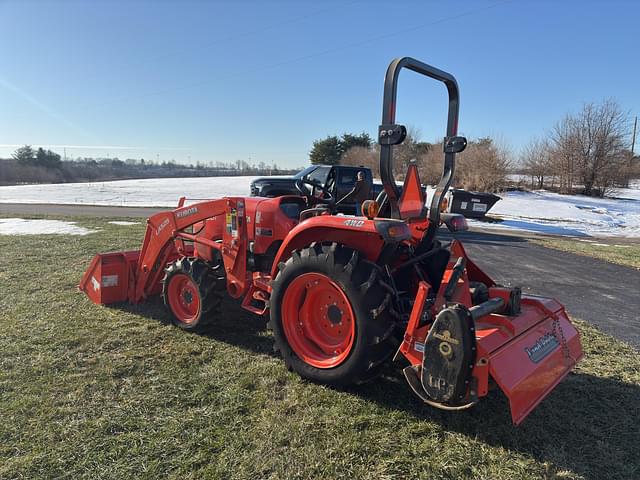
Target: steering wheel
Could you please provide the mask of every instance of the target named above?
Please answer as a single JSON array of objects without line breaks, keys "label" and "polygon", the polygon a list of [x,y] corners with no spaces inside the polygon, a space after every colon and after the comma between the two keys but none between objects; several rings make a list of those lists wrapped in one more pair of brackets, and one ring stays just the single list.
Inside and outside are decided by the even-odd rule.
[{"label": "steering wheel", "polygon": [[[295,181],[295,186],[301,195],[305,197],[309,205],[314,205],[321,204],[333,206],[335,202],[335,198],[329,189],[326,187],[309,179],[302,178]],[[324,196],[323,198],[316,197],[313,193],[316,188],[322,192]],[[312,188],[309,192],[304,186],[304,184]]]}]

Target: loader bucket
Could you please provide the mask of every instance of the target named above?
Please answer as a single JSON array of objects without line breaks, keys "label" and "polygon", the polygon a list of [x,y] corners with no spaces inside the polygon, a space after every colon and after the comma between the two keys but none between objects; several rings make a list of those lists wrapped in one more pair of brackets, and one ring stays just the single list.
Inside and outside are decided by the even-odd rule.
[{"label": "loader bucket", "polygon": [[554,299],[532,296],[522,296],[521,312],[508,323],[497,328],[492,315],[479,320],[476,325],[477,329],[479,350],[488,354],[489,366],[489,373],[508,398],[513,421],[517,426],[533,410],[574,367],[583,355],[579,334],[569,320],[563,307]]},{"label": "loader bucket", "polygon": [[140,252],[135,251],[98,254],[93,258],[79,285],[79,289],[85,292],[92,302],[99,304],[108,304],[126,301],[130,298],[129,293],[130,286],[135,286],[134,276]]}]

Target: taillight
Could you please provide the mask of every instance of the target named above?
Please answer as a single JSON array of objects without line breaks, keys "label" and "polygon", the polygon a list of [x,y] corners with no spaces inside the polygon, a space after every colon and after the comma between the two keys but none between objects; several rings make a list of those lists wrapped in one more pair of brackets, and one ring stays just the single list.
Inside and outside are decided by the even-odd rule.
[{"label": "taillight", "polygon": [[453,232],[460,231],[464,231],[468,230],[468,225],[465,217],[461,214],[457,214],[443,213],[440,217],[442,222],[446,225],[449,230]]},{"label": "taillight", "polygon": [[411,231],[405,222],[397,220],[375,220],[374,223],[376,230],[383,238],[386,242],[395,243],[411,238]]}]

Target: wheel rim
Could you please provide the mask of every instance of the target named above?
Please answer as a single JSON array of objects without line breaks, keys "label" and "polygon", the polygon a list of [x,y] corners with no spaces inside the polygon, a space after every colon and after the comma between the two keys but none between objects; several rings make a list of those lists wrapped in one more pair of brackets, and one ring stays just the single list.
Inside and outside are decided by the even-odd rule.
[{"label": "wheel rim", "polygon": [[187,275],[181,273],[173,276],[170,281],[168,291],[168,297],[171,310],[180,322],[186,324],[191,324],[195,322],[199,315],[201,309],[200,294],[197,286],[193,280]]},{"label": "wheel rim", "polygon": [[344,362],[351,352],[355,336],[355,318],[350,302],[344,291],[326,275],[318,273],[306,273],[295,278],[289,285],[284,293],[282,307],[282,321],[284,332],[291,347],[297,356],[305,362],[317,368],[333,368]]}]

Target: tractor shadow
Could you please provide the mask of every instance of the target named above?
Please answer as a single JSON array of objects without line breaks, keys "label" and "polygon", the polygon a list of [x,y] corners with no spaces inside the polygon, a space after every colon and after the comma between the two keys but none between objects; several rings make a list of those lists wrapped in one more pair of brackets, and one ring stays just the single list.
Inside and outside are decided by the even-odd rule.
[{"label": "tractor shadow", "polygon": [[455,240],[462,242],[463,246],[470,245],[475,245],[479,247],[484,246],[500,246],[498,247],[508,246],[514,248],[526,248],[525,244],[528,242],[528,238],[513,234],[490,233],[481,231],[465,231],[452,233],[441,229],[438,233],[438,239],[444,242]]},{"label": "tractor shadow", "polygon": [[[351,394],[371,400],[391,411],[402,411],[410,414],[417,422],[435,422],[445,431],[457,432],[477,441],[523,454],[538,461],[551,464],[559,471],[569,470],[587,478],[637,478],[640,471],[640,420],[640,386],[609,378],[599,377],[583,373],[572,373],[517,427],[512,425],[507,398],[498,390],[492,391],[475,406],[466,411],[450,412],[436,409],[421,403],[410,390],[399,369],[394,369],[375,382],[350,389]],[[434,428],[425,424],[425,430]]]},{"label": "tractor shadow", "polygon": [[206,337],[264,355],[279,357],[273,350],[273,339],[267,328],[267,318],[250,313],[241,307],[240,301],[225,297],[222,303],[220,316],[212,321],[207,327],[196,333]]},{"label": "tractor shadow", "polygon": [[[195,331],[185,332],[206,337],[251,351],[266,355],[277,356],[273,351],[273,341],[271,336],[267,331],[267,319],[253,314],[245,310],[240,306],[240,302],[229,297],[225,297],[221,306],[221,313],[212,319],[209,324]],[[159,297],[155,296],[150,298],[144,304],[131,304],[125,303],[113,305],[110,307],[126,312],[135,314],[168,326],[173,327],[170,315]]]},{"label": "tractor shadow", "polygon": [[[588,479],[640,478],[640,386],[611,377],[596,376],[585,373],[572,373],[517,427],[512,426],[507,399],[499,390],[493,391],[469,411],[447,412],[423,404],[411,391],[404,378],[398,365],[390,365],[385,368],[384,375],[370,383],[347,389],[346,393],[373,402],[389,412],[401,412],[410,416],[412,424],[427,432],[439,429],[460,434],[470,441],[478,441],[494,447],[499,447],[549,465],[549,477],[555,477],[557,472],[568,471]],[[273,340],[266,328],[266,320],[242,309],[237,301],[225,297],[220,314],[204,331],[194,333],[259,354],[277,357],[272,350]],[[170,318],[160,299],[155,298],[142,305],[123,304],[113,307],[170,325]],[[511,242],[522,245],[527,239],[509,235],[482,234],[478,242],[487,241]]]},{"label": "tractor shadow", "polygon": [[[425,431],[433,430],[434,424],[444,431],[460,433],[471,440],[506,449],[547,464],[559,471],[571,471],[585,478],[637,478],[640,467],[639,445],[640,435],[640,386],[615,379],[582,373],[571,373],[517,428],[512,425],[507,398],[498,390],[494,390],[471,409],[457,412],[447,412],[425,405],[412,393],[401,372],[401,366],[389,364],[385,368],[383,376],[372,382],[343,390],[346,393],[374,402],[390,412],[401,411],[411,416],[414,423],[422,424]],[[238,302],[228,298],[222,304],[222,314],[203,331],[194,333],[259,354],[278,357],[272,351],[273,339],[266,327],[266,320],[243,310]],[[170,325],[170,318],[160,299],[154,299],[142,306],[122,305],[117,308]]]}]

